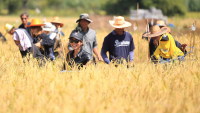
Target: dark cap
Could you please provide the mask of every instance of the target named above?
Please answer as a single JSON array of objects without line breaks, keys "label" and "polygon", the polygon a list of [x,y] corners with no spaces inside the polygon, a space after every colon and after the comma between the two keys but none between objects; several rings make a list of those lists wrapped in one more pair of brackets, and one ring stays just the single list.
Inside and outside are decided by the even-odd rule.
[{"label": "dark cap", "polygon": [[74,38],[78,40],[82,40],[81,41],[83,40],[83,35],[81,33],[77,32],[72,32],[69,39]]},{"label": "dark cap", "polygon": [[88,21],[89,23],[94,21],[90,20],[89,15],[86,13],[84,13],[80,15],[80,17],[76,22],[76,23],[83,19]]}]

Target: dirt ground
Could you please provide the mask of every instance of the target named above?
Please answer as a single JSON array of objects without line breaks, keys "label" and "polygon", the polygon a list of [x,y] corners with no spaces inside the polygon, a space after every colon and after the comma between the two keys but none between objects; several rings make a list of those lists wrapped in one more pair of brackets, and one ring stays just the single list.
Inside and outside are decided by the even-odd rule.
[{"label": "dirt ground", "polygon": [[[107,31],[109,32],[114,29],[109,23],[109,20],[113,20],[113,17],[111,16],[104,16],[94,15],[90,17],[91,19],[92,20],[93,20],[95,24],[91,24],[89,26],[93,29],[103,31]],[[132,25],[132,26],[125,29],[128,31],[134,31],[134,27],[136,27],[138,22],[138,32],[145,32],[146,28],[146,19],[140,20],[136,21],[138,20],[130,20],[130,18],[125,18],[125,20],[133,24]],[[189,31],[190,23],[182,23],[185,25],[179,26],[175,26],[175,28],[171,28],[172,34],[175,36],[182,36],[186,34],[190,34],[190,29]],[[197,24],[197,28],[195,33],[199,35],[200,35],[200,30]],[[151,20],[152,19],[149,19],[149,23]],[[99,25],[96,24],[97,22]],[[155,19],[154,21],[156,21]]]},{"label": "dirt ground", "polygon": [[[109,20],[113,20],[113,17],[111,16],[104,16],[94,15],[96,16],[92,16],[90,17],[92,21],[93,20],[95,23],[99,23],[99,25],[94,24],[90,24],[90,27],[97,30],[104,30],[108,31],[109,29],[109,31],[113,29],[115,29],[109,24]],[[138,30],[140,31],[144,31],[145,29],[146,24],[146,20],[138,20],[138,26],[139,24]],[[132,26],[128,28],[125,28],[129,31],[133,31],[135,26],[137,25],[137,21],[128,19],[127,17],[125,20],[133,24],[132,25]]]}]

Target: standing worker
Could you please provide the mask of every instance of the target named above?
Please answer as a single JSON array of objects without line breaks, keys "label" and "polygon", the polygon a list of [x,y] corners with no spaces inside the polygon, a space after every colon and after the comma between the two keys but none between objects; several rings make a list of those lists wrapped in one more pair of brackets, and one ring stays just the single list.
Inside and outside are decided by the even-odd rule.
[{"label": "standing worker", "polygon": [[[132,35],[124,30],[124,28],[132,26],[130,25],[132,24],[126,21],[125,21],[124,17],[120,16],[119,16],[114,20],[110,20],[109,22],[111,26],[115,28],[112,32],[105,37],[104,40],[101,51],[101,54],[104,60],[107,64],[110,64],[111,60],[120,60],[124,59],[132,66],[133,66],[134,54],[134,50],[135,48],[133,39]],[[106,54],[106,52],[109,52],[109,60]]]},{"label": "standing worker", "polygon": [[29,15],[25,12],[20,15],[20,16],[22,23],[19,27],[19,28],[26,29],[29,34],[31,35],[30,32],[30,27],[27,26],[30,25],[30,21],[29,23],[28,20]]},{"label": "standing worker", "polygon": [[[93,59],[93,52],[96,55],[99,61],[103,61],[102,57],[101,56],[98,51],[97,44],[98,46],[96,38],[96,32],[92,29],[87,26],[92,22],[94,21],[90,20],[89,15],[85,13],[84,13],[82,14],[81,14],[79,19],[75,22],[79,24],[78,25],[75,30],[73,30],[71,34],[73,34],[75,32],[80,32],[83,36],[83,50],[84,50],[90,54],[90,56],[91,54],[90,59]],[[73,49],[69,43],[68,47],[69,51],[72,51]]]}]

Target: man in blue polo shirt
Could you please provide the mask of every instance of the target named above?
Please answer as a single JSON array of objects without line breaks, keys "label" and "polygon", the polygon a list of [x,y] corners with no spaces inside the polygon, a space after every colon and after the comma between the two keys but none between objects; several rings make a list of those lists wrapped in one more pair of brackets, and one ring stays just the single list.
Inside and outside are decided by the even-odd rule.
[{"label": "man in blue polo shirt", "polygon": [[[131,34],[125,31],[124,32],[124,28],[131,26],[131,23],[125,21],[124,18],[125,17],[119,16],[117,17],[116,17],[114,21],[109,21],[110,25],[114,27],[115,29],[110,34],[105,37],[102,48],[101,53],[102,57],[107,64],[109,64],[111,60],[124,59],[128,62],[130,61],[131,65],[133,65],[134,56],[134,52],[133,50],[135,49],[134,44],[133,38]],[[106,52],[109,52],[109,60],[106,54]]]}]

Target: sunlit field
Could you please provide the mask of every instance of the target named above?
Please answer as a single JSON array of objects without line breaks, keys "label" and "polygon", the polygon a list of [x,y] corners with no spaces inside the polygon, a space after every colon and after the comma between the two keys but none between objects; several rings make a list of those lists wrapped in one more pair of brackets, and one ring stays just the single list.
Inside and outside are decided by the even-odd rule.
[{"label": "sunlit field", "polygon": [[[14,43],[11,36],[6,35],[7,43],[0,43],[0,104],[1,106],[0,113],[44,113],[42,112],[51,113],[128,113],[200,113],[200,63],[199,59],[200,53],[200,37],[197,32],[193,34],[189,32],[181,34],[174,32],[174,38],[182,43],[186,43],[190,46],[191,37],[195,37],[195,48],[194,53],[190,57],[188,55],[185,62],[176,62],[172,64],[161,64],[155,65],[148,61],[148,42],[142,39],[141,37],[144,31],[134,31],[127,29],[134,36],[135,52],[134,68],[127,69],[125,64],[117,67],[99,62],[95,65],[90,65],[80,71],[76,70],[60,73],[63,62],[63,60],[59,59],[55,62],[48,62],[44,67],[39,67],[35,60],[24,63],[26,61],[21,58],[20,52]],[[68,42],[68,38],[70,33],[76,26],[75,22],[77,18],[63,17],[60,19],[65,24],[63,30],[66,36],[61,38],[66,49]],[[171,18],[168,22],[173,22],[177,27],[173,31],[181,32],[178,27],[190,26],[195,19],[175,19]],[[18,18],[17,28],[21,21],[19,17],[0,17],[0,31],[5,35],[4,25],[7,23],[15,23]],[[111,29],[102,28],[100,29],[95,29],[97,32],[98,48],[100,52],[104,37],[113,30]],[[93,18],[94,21],[93,26],[97,26],[109,24],[108,21],[102,21],[102,23],[95,23],[95,18]],[[197,31],[200,24],[197,19]],[[46,18],[49,22],[52,18]],[[40,16],[41,21],[44,19]],[[191,50],[187,47],[188,52]],[[32,17],[28,20],[31,21]],[[67,48],[65,52],[67,54]]]}]

